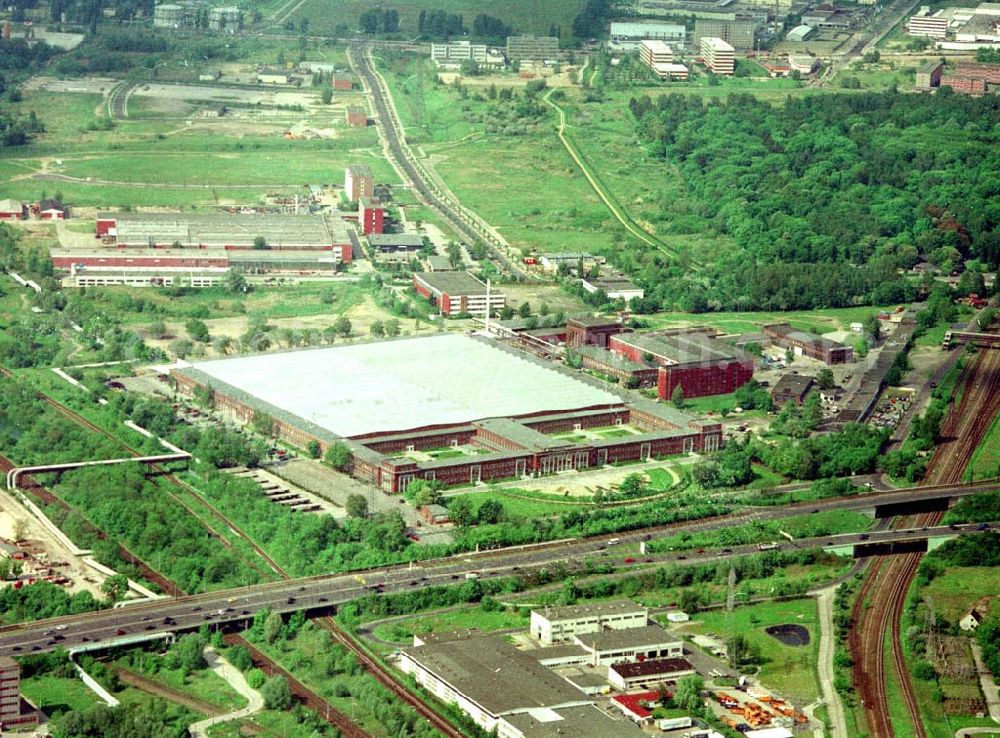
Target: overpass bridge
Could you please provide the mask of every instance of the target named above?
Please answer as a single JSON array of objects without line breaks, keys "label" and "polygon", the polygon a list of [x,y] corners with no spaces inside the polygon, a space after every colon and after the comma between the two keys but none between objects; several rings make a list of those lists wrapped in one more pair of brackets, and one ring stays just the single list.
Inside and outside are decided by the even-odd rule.
[{"label": "overpass bridge", "polygon": [[980,348],[996,348],[1000,347],[1000,334],[964,331],[949,331],[945,333],[942,345],[943,349],[949,349],[958,344],[971,344]]},{"label": "overpass bridge", "polygon": [[[622,568],[659,564],[693,565],[726,560],[755,553],[758,545],[737,546],[719,550],[659,553],[633,561],[618,560],[617,547],[608,547],[609,538],[617,538],[623,543],[640,543],[655,535],[665,535],[682,531],[713,530],[763,519],[777,519],[821,509],[872,509],[874,499],[921,492],[917,489],[790,505],[766,511],[768,515],[740,514],[587,539],[575,539],[513,549],[462,554],[430,561],[416,567],[401,565],[351,573],[322,575],[174,598],[0,628],[0,657],[50,651],[57,648],[97,650],[138,640],[163,638],[164,634],[195,630],[203,625],[247,627],[255,614],[264,609],[285,614],[301,610],[317,615],[334,613],[338,606],[365,597],[409,591],[416,587],[453,585],[469,578],[488,578],[516,574],[557,565],[572,569],[582,567],[586,560]],[[879,545],[925,545],[930,537],[980,534],[989,527],[969,525],[826,536],[783,543],[782,547],[855,547],[854,556],[866,555],[867,547]],[[989,485],[957,485],[958,489],[924,488],[943,496]]]},{"label": "overpass bridge", "polygon": [[153,465],[177,461],[185,461],[191,458],[191,454],[177,449],[174,453],[146,456],[138,456],[123,458],[103,460],[65,463],[22,467],[14,467],[7,472],[6,479],[6,488],[12,492],[18,488],[20,478],[24,475],[52,473],[61,473],[75,469],[98,466],[115,465],[127,463],[140,463]]}]

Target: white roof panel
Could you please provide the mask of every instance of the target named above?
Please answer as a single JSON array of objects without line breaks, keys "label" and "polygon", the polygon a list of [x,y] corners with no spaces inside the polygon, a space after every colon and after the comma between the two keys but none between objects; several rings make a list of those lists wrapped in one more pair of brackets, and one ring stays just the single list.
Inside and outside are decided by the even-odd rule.
[{"label": "white roof panel", "polygon": [[242,391],[346,438],[376,432],[399,431],[430,425],[463,423],[485,418],[518,416],[543,411],[565,411],[590,406],[621,403],[617,396],[578,381],[543,365],[465,335],[446,334],[434,336],[197,362],[193,367]]}]

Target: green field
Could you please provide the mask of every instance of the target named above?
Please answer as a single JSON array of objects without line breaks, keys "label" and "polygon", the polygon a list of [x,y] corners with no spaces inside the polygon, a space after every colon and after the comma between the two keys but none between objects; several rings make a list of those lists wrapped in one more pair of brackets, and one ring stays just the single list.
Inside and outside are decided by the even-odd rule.
[{"label": "green field", "polygon": [[[741,633],[754,645],[758,646],[767,660],[761,667],[759,676],[764,685],[791,699],[799,707],[812,702],[819,696],[820,691],[816,676],[816,665],[819,632],[815,602],[810,598],[790,601],[761,603],[737,608],[731,613],[716,611],[699,613],[687,630],[715,634],[726,638],[733,633]],[[801,647],[786,646],[765,632],[764,627],[790,623],[805,626],[811,635],[810,645]]]},{"label": "green field", "polygon": [[[564,34],[568,34],[574,18],[582,4],[582,0],[559,0],[555,2],[544,2],[540,0],[510,0],[501,4],[483,4],[474,0],[404,0],[387,5],[400,13],[400,33],[408,38],[415,36],[418,30],[418,17],[421,10],[429,12],[439,10],[463,15],[465,26],[471,30],[472,21],[477,14],[484,12],[499,18],[519,32],[547,36],[551,25],[561,26]],[[359,27],[360,14],[373,7],[371,3],[361,0],[308,0],[291,16],[297,25],[301,18],[309,18],[311,33],[330,34],[341,32],[352,32]]]},{"label": "green field", "polygon": [[458,609],[439,613],[420,616],[378,625],[372,633],[377,639],[390,642],[411,645],[413,634],[454,631],[469,628],[475,628],[485,632],[528,627],[528,615],[506,610],[488,612],[476,607]]},{"label": "green field", "polygon": [[[949,567],[946,571],[933,579],[922,591],[925,596],[929,596],[932,600],[935,611],[945,616],[949,622],[956,622],[967,613],[970,607],[981,597],[993,595],[1000,591],[1000,570],[996,567]],[[1000,608],[1000,602],[994,601],[993,607]]]},{"label": "green field", "polygon": [[50,718],[54,718],[70,710],[83,710],[96,704],[102,704],[101,700],[78,678],[57,677],[49,674],[44,674],[21,680],[21,689],[24,696],[33,704],[47,714]]}]

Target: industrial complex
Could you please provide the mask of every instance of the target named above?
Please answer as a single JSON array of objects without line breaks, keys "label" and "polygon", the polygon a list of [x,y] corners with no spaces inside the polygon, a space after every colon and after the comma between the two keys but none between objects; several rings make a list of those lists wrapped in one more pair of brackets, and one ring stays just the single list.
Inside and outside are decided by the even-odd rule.
[{"label": "industrial complex", "polygon": [[722,441],[719,422],[697,420],[667,406],[641,399],[625,398],[581,380],[555,366],[483,338],[451,334],[202,362],[172,372],[180,385],[189,391],[200,384],[213,390],[215,406],[231,417],[249,423],[261,411],[273,417],[278,435],[302,447],[314,439],[324,447],[342,440],[352,451],[351,474],[388,492],[402,492],[413,479],[437,480],[447,485],[474,484],[492,479],[516,478],[603,466],[617,462],[717,449]]}]

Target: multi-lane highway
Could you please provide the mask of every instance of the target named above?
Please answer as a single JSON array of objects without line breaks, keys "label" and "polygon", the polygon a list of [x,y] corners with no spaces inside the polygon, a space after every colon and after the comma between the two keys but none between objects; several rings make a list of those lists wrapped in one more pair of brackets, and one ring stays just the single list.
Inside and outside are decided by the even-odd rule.
[{"label": "multi-lane highway", "polygon": [[[151,603],[0,628],[0,656],[90,645],[147,634],[194,629],[204,623],[218,624],[246,620],[263,608],[284,613],[299,610],[320,611],[370,594],[406,591],[413,587],[450,584],[472,577],[486,578],[554,565],[581,566],[585,560],[637,566],[653,563],[692,563],[743,555],[756,549],[752,546],[710,551],[670,552],[648,556],[625,553],[625,546],[668,533],[717,529],[757,520],[774,520],[821,510],[870,508],[885,501],[919,501],[1000,489],[998,482],[935,488],[920,488],[795,504],[615,535],[457,556],[428,562],[418,567],[398,566],[347,574],[327,575],[255,585],[250,587],[161,600]],[[911,540],[934,535],[972,533],[978,526],[960,526],[953,528],[902,530],[843,535],[780,544],[786,546],[824,546]]]}]

